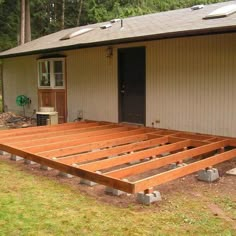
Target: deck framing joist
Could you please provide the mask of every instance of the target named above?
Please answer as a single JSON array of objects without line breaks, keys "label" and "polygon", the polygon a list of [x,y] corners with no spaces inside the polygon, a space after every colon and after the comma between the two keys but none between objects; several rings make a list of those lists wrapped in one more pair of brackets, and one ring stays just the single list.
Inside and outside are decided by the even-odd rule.
[{"label": "deck framing joist", "polygon": [[[158,129],[104,122],[88,121],[49,126],[12,130],[0,131],[0,150],[7,152],[55,169],[70,174],[129,193],[137,193],[195,172],[202,169],[209,167],[236,157],[236,139],[232,138],[209,135],[197,134],[172,130]],[[187,165],[174,169],[170,170],[166,167],[173,163],[181,163],[187,161]]]}]

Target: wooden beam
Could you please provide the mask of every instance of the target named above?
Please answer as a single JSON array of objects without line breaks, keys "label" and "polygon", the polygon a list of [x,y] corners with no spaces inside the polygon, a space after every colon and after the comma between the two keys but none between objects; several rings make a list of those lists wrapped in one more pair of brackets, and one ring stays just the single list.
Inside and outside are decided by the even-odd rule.
[{"label": "wooden beam", "polygon": [[3,143],[7,144],[12,143],[19,143],[23,141],[21,140],[30,140],[32,141],[41,139],[46,138],[50,138],[59,137],[63,135],[70,135],[77,134],[83,132],[87,132],[87,129],[94,128],[98,128],[107,126],[107,125],[91,123],[92,124],[88,124],[88,126],[84,127],[77,127],[64,130],[50,130],[43,132],[30,133],[28,134],[13,136],[5,138],[2,138],[0,142]]},{"label": "wooden beam", "polygon": [[[192,146],[195,147],[204,145],[209,143],[211,142],[206,141],[192,140],[191,139]],[[186,140],[186,138],[179,137],[169,136],[167,137],[169,137],[169,141],[170,143],[177,142],[182,140]]]},{"label": "wooden beam", "polygon": [[[60,124],[58,124],[47,126],[41,126],[29,127],[26,129],[27,128],[12,129],[2,130],[0,131],[2,135],[4,134],[8,134],[19,133],[27,131],[27,133],[30,129],[31,131],[34,130],[42,130],[50,128],[67,127],[75,127],[77,125],[81,125],[90,123],[92,122],[82,121],[80,122],[72,122]],[[95,122],[95,121],[91,123],[98,123],[97,121]]]},{"label": "wooden beam", "polygon": [[236,139],[230,139],[230,141],[229,146],[236,147]]},{"label": "wooden beam", "polygon": [[210,139],[210,138],[214,136],[208,135],[194,134],[186,132],[180,132],[177,134],[173,136],[187,139],[202,141]]},{"label": "wooden beam", "polygon": [[118,189],[128,193],[133,193],[134,191],[134,185],[131,183],[119,180],[120,179],[111,178],[104,175],[84,170],[82,170],[74,166],[71,166],[61,163],[36,155],[32,153],[28,153],[18,149],[15,149],[6,145],[0,144],[0,150],[2,150],[22,157],[28,160],[30,160],[49,167],[56,169],[60,171],[80,177],[84,179],[87,179],[94,182],[108,186],[112,188]]},{"label": "wooden beam", "polygon": [[227,141],[221,141],[217,143],[210,144],[196,148],[195,148],[177,153],[159,159],[155,159],[144,163],[138,164],[134,166],[124,168],[106,173],[109,176],[117,178],[124,178],[132,175],[136,175],[144,172],[162,167],[167,165],[173,163],[198,156],[205,153],[219,149],[227,144]]},{"label": "wooden beam", "polygon": [[34,147],[25,148],[22,150],[28,151],[34,153],[45,153],[61,151],[59,152],[63,151],[62,150],[70,148],[70,147],[75,148],[81,145],[88,143],[105,140],[115,137],[122,137],[122,134],[124,134],[128,132],[130,132],[127,127],[121,127],[119,128],[111,129],[107,132],[105,132],[105,134],[96,135],[92,136],[79,138],[67,141],[62,142],[58,142],[50,144],[42,145]]},{"label": "wooden beam", "polygon": [[[125,137],[118,138],[102,141],[91,143],[86,144],[82,145],[77,149],[78,153],[87,152],[91,152],[91,150],[93,150],[101,148],[105,148],[113,146],[113,147],[130,143],[133,143],[142,141],[150,139],[148,135],[146,134],[140,134],[136,135],[133,135]],[[59,160],[65,157],[60,157],[56,160]],[[72,156],[72,157],[76,155],[71,154],[73,155],[68,156],[68,157]],[[49,157],[44,157],[47,158]],[[49,159],[51,158],[50,156]]]},{"label": "wooden beam", "polygon": [[[95,139],[97,137],[117,133],[119,133],[123,131],[127,131],[127,128],[123,127],[108,127],[110,128],[105,128],[97,131],[87,132],[72,135],[60,137],[61,138],[55,138],[49,142],[48,141],[47,139],[42,139],[40,144],[36,144],[34,143],[28,147],[20,148],[23,150],[28,151],[33,153],[49,151],[50,150],[54,150],[60,148],[68,147],[72,146],[76,146],[84,143],[83,140]],[[10,144],[10,145],[15,147],[19,147],[20,146],[14,144]]]},{"label": "wooden beam", "polygon": [[73,122],[75,123],[62,124],[58,125],[44,126],[40,126],[28,128],[14,129],[5,131],[1,131],[1,139],[9,137],[12,137],[20,135],[30,135],[35,133],[35,134],[40,132],[41,133],[45,133],[51,131],[49,132],[56,131],[69,130],[71,129],[83,127],[87,127],[91,125],[91,123],[93,123],[97,125],[102,124],[106,124],[103,122],[88,122],[90,123],[82,122],[83,123],[77,122]]},{"label": "wooden beam", "polygon": [[58,159],[58,162],[66,164],[70,164],[77,163],[94,160],[105,157],[122,154],[122,153],[129,152],[151,147],[164,143],[168,141],[168,137],[162,137],[160,138],[150,139],[150,140],[139,142],[134,143],[111,148],[104,150],[82,154],[74,156],[71,156],[63,158]]},{"label": "wooden beam", "polygon": [[155,134],[162,135],[166,136],[166,135],[170,136],[171,135],[177,135],[181,132],[177,131],[171,130],[158,130],[157,128],[157,132],[156,130]]},{"label": "wooden beam", "polygon": [[90,136],[92,132],[96,131],[109,129],[112,128],[117,128],[120,126],[116,125],[101,125],[99,126],[90,127],[86,128],[82,128],[66,131],[62,133],[60,132],[51,133],[49,133],[49,135],[40,136],[42,135],[34,135],[29,141],[28,137],[26,141],[14,141],[4,142],[2,143],[7,144],[14,145],[14,147],[22,148],[26,147],[30,147],[40,145],[42,145],[42,143],[53,143],[65,140],[73,140],[73,139],[78,137],[78,135],[83,135],[87,137],[89,137]]},{"label": "wooden beam", "polygon": [[193,147],[198,147],[203,146],[207,144],[208,144],[212,143],[207,141],[192,140],[191,140],[192,146]]},{"label": "wooden beam", "polygon": [[187,140],[183,141],[171,144],[153,148],[151,148],[147,150],[136,152],[132,154],[125,155],[116,157],[109,159],[94,162],[86,164],[80,165],[80,168],[89,170],[91,171],[100,170],[120,165],[134,161],[142,159],[153,156],[154,155],[159,155],[163,153],[172,151],[180,149],[188,146],[192,143],[191,142],[190,140]]},{"label": "wooden beam", "polygon": [[236,149],[229,151],[216,155],[190,164],[186,166],[180,167],[176,169],[172,170],[159,174],[153,176],[142,180],[140,180],[134,183],[135,184],[135,188],[134,192],[138,192],[143,191],[148,188],[156,186],[170,181],[187,175],[195,172],[199,170],[204,169],[209,166],[212,166],[217,164],[231,159],[236,157]]},{"label": "wooden beam", "polygon": [[41,155],[48,158],[59,157],[67,156],[80,153],[83,148],[81,148],[81,145],[84,144],[89,144],[91,148],[93,142],[98,143],[96,142],[102,141],[106,141],[108,145],[109,144],[109,140],[122,138],[135,135],[148,133],[151,130],[147,129],[140,129],[142,128],[130,131],[124,131],[119,133],[108,135],[106,135],[98,137],[81,139],[80,142],[81,143],[77,146],[65,148],[57,148],[59,149],[38,153]]}]

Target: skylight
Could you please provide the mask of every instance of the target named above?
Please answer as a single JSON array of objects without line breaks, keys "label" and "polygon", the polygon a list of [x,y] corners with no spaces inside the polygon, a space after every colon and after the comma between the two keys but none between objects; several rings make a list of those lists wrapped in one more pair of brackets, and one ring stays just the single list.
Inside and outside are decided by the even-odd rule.
[{"label": "skylight", "polygon": [[79,29],[79,30],[68,34],[62,37],[60,40],[67,40],[75,37],[86,33],[91,31],[95,29],[93,28],[86,28],[82,29]]},{"label": "skylight", "polygon": [[106,29],[112,27],[112,24],[109,23],[101,26],[99,27],[102,29]]},{"label": "skylight", "polygon": [[232,5],[225,6],[218,9],[217,9],[209,14],[202,19],[207,19],[216,18],[225,17],[232,14],[236,12],[236,4],[230,4]]},{"label": "skylight", "polygon": [[117,19],[113,19],[109,22],[113,23],[120,22],[122,20],[118,18]]},{"label": "skylight", "polygon": [[190,8],[193,10],[198,10],[204,8],[204,7],[203,3],[202,5],[195,5]]}]

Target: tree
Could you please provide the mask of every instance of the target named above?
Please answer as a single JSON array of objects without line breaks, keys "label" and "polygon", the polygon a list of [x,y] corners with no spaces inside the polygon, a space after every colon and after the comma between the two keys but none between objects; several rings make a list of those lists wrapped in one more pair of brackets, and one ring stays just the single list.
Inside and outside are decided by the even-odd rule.
[{"label": "tree", "polygon": [[25,0],[21,0],[21,18],[20,23],[21,21],[20,34],[20,44],[24,44],[25,42]]},{"label": "tree", "polygon": [[0,36],[0,51],[16,46],[19,40],[19,30],[20,8],[19,1],[17,0],[0,0],[0,27],[1,31]]},{"label": "tree", "polygon": [[27,42],[31,41],[31,23],[30,8],[30,2],[29,0],[25,0],[25,42]]},{"label": "tree", "polygon": [[29,0],[21,0],[21,18],[20,23],[21,21],[20,34],[20,44],[23,44],[27,42],[31,41],[31,23],[30,16],[30,4]]},{"label": "tree", "polygon": [[[170,10],[187,7],[198,4],[206,4],[219,2],[223,2],[225,0],[85,0],[31,0],[0,0],[0,27],[1,31],[0,38],[0,51],[16,46],[20,39],[24,39],[20,42],[26,42],[30,40],[31,31],[32,29],[32,39],[40,37],[57,31],[62,29],[95,23],[109,20],[113,18],[123,18],[131,16],[140,15],[155,12]],[[30,22],[30,10],[33,14],[31,16],[31,25]],[[26,32],[21,34],[21,27]],[[22,17],[21,14],[21,7],[22,9]],[[26,24],[23,24],[20,19]]]},{"label": "tree", "polygon": [[82,12],[83,4],[83,0],[79,0],[79,7],[77,19],[77,25],[79,26],[80,25],[80,21]]},{"label": "tree", "polygon": [[64,29],[65,23],[65,0],[60,0],[62,1],[61,4],[61,29]]}]

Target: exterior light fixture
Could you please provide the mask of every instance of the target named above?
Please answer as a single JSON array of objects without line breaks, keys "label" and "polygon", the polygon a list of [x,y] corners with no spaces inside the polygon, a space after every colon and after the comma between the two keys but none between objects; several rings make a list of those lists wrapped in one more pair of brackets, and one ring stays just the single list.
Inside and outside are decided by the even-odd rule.
[{"label": "exterior light fixture", "polygon": [[107,47],[106,51],[106,55],[109,59],[110,58],[113,56],[113,49],[110,45],[109,47]]}]

